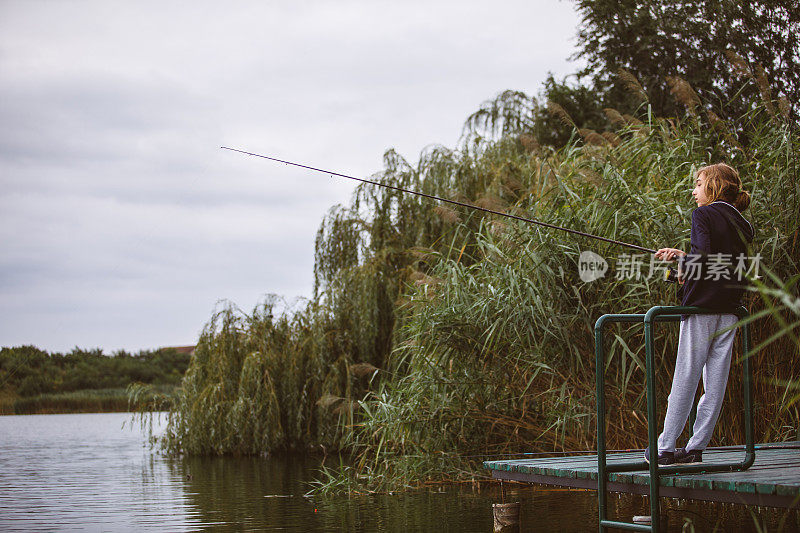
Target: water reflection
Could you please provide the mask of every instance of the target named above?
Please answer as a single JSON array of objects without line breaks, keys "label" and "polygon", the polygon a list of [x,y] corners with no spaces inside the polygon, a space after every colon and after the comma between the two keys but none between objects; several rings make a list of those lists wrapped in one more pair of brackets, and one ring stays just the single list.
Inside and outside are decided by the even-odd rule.
[{"label": "water reflection", "polygon": [[108,414],[91,414],[0,416],[0,531],[85,530],[122,531],[155,529],[175,531],[197,530],[200,524],[194,517],[182,487],[170,477],[166,463],[149,452],[139,431],[123,430],[122,423],[129,417],[125,414],[112,413]]},{"label": "water reflection", "polygon": [[303,495],[310,489],[307,483],[312,473],[312,467],[318,467],[318,462],[305,460],[299,457],[274,458],[193,457],[172,461],[171,468],[172,474],[183,478],[186,496],[201,515],[203,523],[216,526],[229,525],[237,529],[243,526],[249,530],[313,531],[323,527],[314,501]]},{"label": "water reflection", "polygon": [[452,489],[445,491],[325,498],[307,496],[310,486],[308,482],[315,477],[319,464],[318,460],[294,456],[261,458],[188,458],[180,463],[180,473],[186,476],[187,495],[200,512],[204,522],[231,526],[244,525],[251,530],[319,531],[466,531],[490,531],[492,525],[490,512],[487,508],[489,495],[466,490]]},{"label": "water reflection", "polygon": [[[129,414],[99,414],[0,416],[0,531],[200,531],[208,529],[246,531],[463,532],[490,532],[492,528],[491,503],[502,501],[499,488],[448,487],[432,491],[326,498],[305,496],[320,464],[317,459],[299,455],[261,458],[170,458],[151,451],[139,429],[121,429]],[[596,493],[539,487],[516,486],[509,489],[508,499],[522,502],[520,531],[596,531]],[[664,500],[672,530],[680,531],[686,516],[694,521],[697,531],[758,531],[752,515],[770,531],[776,530],[786,511],[746,509],[736,506]],[[647,514],[646,499],[632,496],[611,496],[612,515],[628,521],[635,514]],[[788,516],[784,531],[798,531],[800,520],[796,512]]]}]

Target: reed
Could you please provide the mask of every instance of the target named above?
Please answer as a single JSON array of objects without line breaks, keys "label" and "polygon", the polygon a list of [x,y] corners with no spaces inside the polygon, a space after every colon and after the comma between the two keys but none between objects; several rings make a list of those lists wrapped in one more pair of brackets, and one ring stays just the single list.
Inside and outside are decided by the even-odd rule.
[{"label": "reed", "polygon": [[[137,407],[129,404],[128,390],[124,388],[115,388],[111,389],[88,389],[59,393],[50,393],[27,397],[19,397],[7,402],[1,414],[15,414],[19,415],[30,414],[79,413],[108,412],[125,412]],[[149,394],[139,397],[138,401],[152,401],[153,395],[158,394],[168,399],[175,386],[162,385],[149,391]],[[171,407],[168,401],[161,404],[161,410],[167,410]]]},{"label": "reed", "polygon": [[[438,208],[426,200],[365,184],[357,187],[350,205],[332,208],[317,235],[314,297],[293,307],[272,296],[249,315],[225,303],[204,329],[170,418],[165,445],[173,452],[255,454],[294,449],[348,452],[353,461],[325,472],[321,490],[387,490],[434,481],[479,480],[478,462],[486,455],[518,452],[590,450],[594,447],[594,320],[606,312],[640,312],[655,304],[674,304],[674,287],[654,278],[616,279],[620,249],[460,208]],[[470,118],[458,150],[431,146],[414,166],[391,150],[384,155],[385,169],[375,177],[387,184],[498,207],[547,222],[650,247],[683,246],[688,239],[693,169],[701,163],[724,160],[738,169],[754,199],[748,214],[757,231],[754,251],[763,255],[762,279],[748,299],[758,351],[756,362],[756,435],[759,440],[797,439],[800,425],[798,319],[800,177],[795,162],[800,139],[785,118],[758,101],[735,126],[705,112],[682,80],[673,81],[692,111],[680,120],[651,117],[644,107],[639,118],[608,111],[618,128],[610,135],[576,131],[570,143],[560,151],[531,142],[529,128],[538,107],[520,93],[505,93]],[[619,325],[612,329],[605,369],[608,391],[608,445],[612,448],[642,448],[646,434],[642,331]],[[742,388],[735,366],[715,443],[731,444],[743,441],[741,415],[735,408]],[[658,392],[663,406],[670,384],[678,331],[665,325],[656,331]],[[578,277],[577,256],[587,248],[609,259],[613,270],[601,281],[585,283]],[[746,140],[726,132],[747,130]],[[650,257],[641,256],[646,274]]]}]

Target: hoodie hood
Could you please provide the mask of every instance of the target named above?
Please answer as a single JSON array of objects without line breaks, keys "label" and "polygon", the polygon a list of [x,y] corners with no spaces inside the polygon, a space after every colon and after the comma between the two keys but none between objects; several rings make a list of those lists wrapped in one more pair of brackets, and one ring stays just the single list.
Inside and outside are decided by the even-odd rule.
[{"label": "hoodie hood", "polygon": [[754,230],[750,222],[746,220],[736,207],[724,201],[716,201],[704,207],[710,208],[719,213],[728,223],[733,231],[740,235],[748,244],[751,243],[754,237]]}]

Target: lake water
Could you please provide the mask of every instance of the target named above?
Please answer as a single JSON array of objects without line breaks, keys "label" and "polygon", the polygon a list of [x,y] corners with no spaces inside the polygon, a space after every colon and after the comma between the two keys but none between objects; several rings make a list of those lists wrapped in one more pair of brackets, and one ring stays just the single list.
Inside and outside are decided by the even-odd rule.
[{"label": "lake water", "polygon": [[[0,416],[0,531],[196,531],[200,530],[263,531],[360,531],[411,532],[415,531],[490,532],[492,527],[491,503],[502,501],[498,488],[447,487],[439,491],[419,491],[389,495],[320,497],[306,496],[320,461],[300,457],[242,458],[171,458],[152,451],[137,425],[131,430],[127,413],[51,415]],[[519,486],[508,496],[522,503],[522,531],[596,531],[596,493]],[[675,505],[669,514],[678,531],[684,516],[693,517],[699,531],[711,531],[716,523],[724,530],[756,531],[749,509],[696,503]],[[645,514],[645,499],[630,496],[610,497],[618,517],[630,520],[631,514]],[[753,510],[758,520],[765,521],[774,532],[783,512]]]}]

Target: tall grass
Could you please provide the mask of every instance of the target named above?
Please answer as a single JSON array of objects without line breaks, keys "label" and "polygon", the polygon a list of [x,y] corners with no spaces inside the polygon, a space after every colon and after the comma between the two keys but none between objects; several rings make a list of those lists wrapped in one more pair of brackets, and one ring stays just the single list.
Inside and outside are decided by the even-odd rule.
[{"label": "tall grass", "polygon": [[[605,312],[640,312],[653,305],[675,303],[674,288],[654,278],[615,279],[613,266],[623,249],[472,211],[432,205],[430,201],[363,184],[348,206],[335,206],[323,222],[317,237],[314,299],[279,314],[280,301],[272,297],[250,314],[223,305],[205,328],[171,417],[165,445],[175,452],[250,454],[292,449],[345,450],[356,460],[342,472],[331,471],[331,486],[388,488],[434,480],[473,478],[479,455],[594,448],[594,321]],[[540,146],[527,129],[535,108],[521,93],[504,93],[471,117],[458,150],[431,146],[413,166],[391,150],[385,157],[385,169],[376,178],[388,184],[470,202],[649,247],[684,246],[688,238],[693,169],[700,164],[724,159],[738,169],[754,198],[749,215],[756,229],[755,249],[770,272],[747,300],[755,318],[756,429],[759,440],[796,439],[799,423],[796,380],[800,363],[797,354],[800,179],[795,161],[799,140],[786,119],[761,102],[735,127],[699,110],[695,101],[685,119],[653,118],[644,106],[638,119],[607,110],[619,126],[615,132],[576,131],[572,142],[560,151]],[[642,447],[646,435],[642,331],[621,325],[611,329],[606,366],[609,447]],[[665,324],[656,333],[658,390],[662,405],[670,385],[677,330]],[[578,277],[577,256],[587,248],[609,259],[613,270],[602,280],[585,283]],[[716,436],[718,445],[742,442],[742,425],[735,401],[727,401]],[[732,372],[729,398],[742,395],[737,365]],[[733,136],[744,123],[747,140]],[[569,123],[567,114],[553,106],[553,111]]]},{"label": "tall grass", "polygon": [[[441,282],[413,289],[399,315],[395,350],[390,361],[394,378],[381,384],[363,404],[365,416],[350,441],[360,458],[355,476],[378,488],[389,488],[400,482],[423,482],[446,474],[471,477],[476,458],[464,459],[463,455],[556,450],[586,450],[594,448],[594,370],[592,323],[603,313],[641,312],[652,305],[674,303],[673,288],[656,280],[606,280],[584,284],[577,276],[577,255],[587,247],[606,257],[616,256],[619,250],[589,242],[579,242],[519,224],[490,219],[477,232],[476,260],[468,266],[453,255],[459,244],[439,255],[429,275]],[[680,123],[658,119],[618,131],[619,144],[574,144],[563,151],[533,158],[513,178],[523,183],[525,192],[510,206],[547,221],[652,247],[681,245],[687,238],[692,164],[717,159],[724,143],[697,116]],[[752,139],[747,149],[735,144],[725,159],[739,169],[754,197],[750,215],[758,232],[754,251],[762,254],[770,273],[747,303],[758,320],[753,323],[756,348],[756,429],[759,440],[797,439],[800,420],[797,409],[798,341],[795,331],[798,325],[798,172],[792,161],[799,141],[784,122],[759,108],[748,117]],[[618,325],[612,333],[605,369],[608,389],[609,446],[619,448],[643,447],[646,433],[642,330]],[[732,373],[727,406],[717,430],[717,444],[741,443],[744,425],[734,399],[742,396],[738,366]],[[663,404],[670,386],[677,334],[664,325],[656,336],[658,391]],[[484,147],[482,161],[514,161],[507,137]]]},{"label": "tall grass", "polygon": [[124,388],[98,389],[87,389],[75,391],[43,394],[27,397],[11,397],[5,402],[0,402],[0,414],[14,414],[18,415],[29,414],[85,413],[106,412],[124,412],[136,409],[140,402],[152,403],[157,394],[166,401],[161,402],[161,410],[170,409],[170,399],[175,387],[170,385],[161,385],[156,387],[152,386],[131,405],[128,390]]}]

